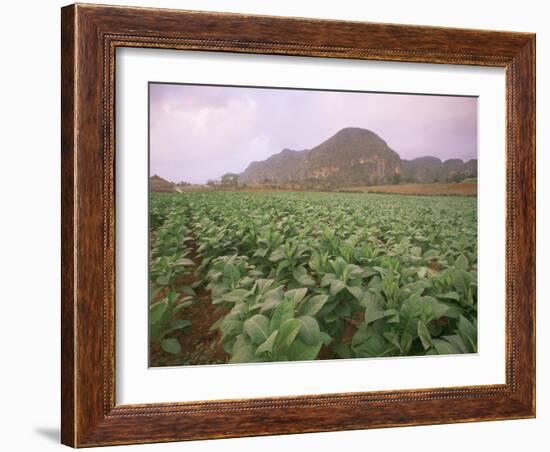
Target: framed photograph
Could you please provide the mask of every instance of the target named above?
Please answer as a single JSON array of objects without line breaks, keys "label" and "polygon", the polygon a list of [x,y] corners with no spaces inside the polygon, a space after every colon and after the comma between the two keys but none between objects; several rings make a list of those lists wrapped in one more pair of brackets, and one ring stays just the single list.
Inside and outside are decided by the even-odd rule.
[{"label": "framed photograph", "polygon": [[78,447],[524,418],[535,417],[535,38],[534,34],[75,4],[62,8],[62,443]]}]

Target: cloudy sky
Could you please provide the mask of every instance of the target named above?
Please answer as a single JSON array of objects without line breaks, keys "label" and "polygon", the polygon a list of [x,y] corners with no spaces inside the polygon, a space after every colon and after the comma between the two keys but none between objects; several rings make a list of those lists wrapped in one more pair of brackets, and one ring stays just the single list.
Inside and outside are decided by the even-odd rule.
[{"label": "cloudy sky", "polygon": [[444,159],[459,158],[466,160],[477,157],[477,98],[460,97],[295,90],[163,84],[149,84],[150,94],[150,173],[177,182],[205,183],[209,179],[215,179],[227,172],[242,172],[251,161],[263,160],[285,148],[300,150],[313,148],[345,127],[359,127],[369,129],[378,134],[403,158],[408,159],[429,155]]}]

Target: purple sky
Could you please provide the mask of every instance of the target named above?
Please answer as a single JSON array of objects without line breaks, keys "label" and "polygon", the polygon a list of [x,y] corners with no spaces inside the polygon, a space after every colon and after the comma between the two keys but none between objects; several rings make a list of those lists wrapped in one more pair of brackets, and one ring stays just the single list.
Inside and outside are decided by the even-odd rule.
[{"label": "purple sky", "polygon": [[345,127],[359,127],[369,129],[376,133],[403,158],[408,159],[429,155],[442,159],[459,158],[466,160],[477,157],[477,99],[462,97],[291,90],[184,85],[150,84],[150,173],[177,182],[205,183],[209,179],[215,179],[227,172],[241,172],[253,161],[263,160],[285,148],[299,150],[312,148]]}]

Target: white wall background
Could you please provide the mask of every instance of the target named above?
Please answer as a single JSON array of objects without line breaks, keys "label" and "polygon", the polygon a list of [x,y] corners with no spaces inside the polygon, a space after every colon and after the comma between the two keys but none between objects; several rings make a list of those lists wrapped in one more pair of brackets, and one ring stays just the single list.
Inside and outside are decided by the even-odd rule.
[{"label": "white wall background", "polygon": [[[59,450],[59,396],[60,240],[59,122],[60,110],[59,30],[61,1],[28,0],[7,2],[2,6],[0,92],[2,170],[0,180],[1,205],[0,234],[0,272],[2,284],[0,295],[0,322],[2,371],[0,375],[0,446],[5,451],[36,451]],[[543,319],[550,316],[544,297],[550,288],[547,256],[550,251],[550,240],[546,231],[550,230],[550,215],[544,201],[550,197],[550,179],[541,177],[550,167],[549,145],[550,133],[542,124],[549,124],[550,92],[550,31],[547,25],[549,17],[545,2],[533,0],[513,1],[503,0],[454,2],[391,0],[384,2],[331,1],[187,0],[114,0],[117,4],[340,19],[537,32],[537,59],[538,231],[538,416],[536,420],[513,421],[285,436],[123,447],[115,450],[267,451],[314,449],[320,451],[370,449],[419,451],[441,449],[450,452],[489,447],[500,452],[522,450],[547,451],[548,441],[542,443],[550,428],[550,396],[548,375],[550,336],[543,328]]]}]

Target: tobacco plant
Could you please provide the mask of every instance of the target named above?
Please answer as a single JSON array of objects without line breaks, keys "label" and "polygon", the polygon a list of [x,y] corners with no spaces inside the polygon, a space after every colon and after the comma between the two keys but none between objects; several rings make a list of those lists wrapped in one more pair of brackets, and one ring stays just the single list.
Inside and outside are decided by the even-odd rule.
[{"label": "tobacco plant", "polygon": [[[475,198],[291,192],[254,193],[214,191],[151,195],[151,224],[152,236],[150,283],[156,289],[191,293],[199,286],[210,294],[211,310],[221,305],[226,313],[212,329],[220,331],[220,340],[230,363],[294,360],[343,357],[352,358],[468,353],[477,352],[477,219]],[[170,328],[168,301],[165,296],[166,309],[160,318],[156,313],[149,318],[157,329],[161,317],[165,329]]]}]

